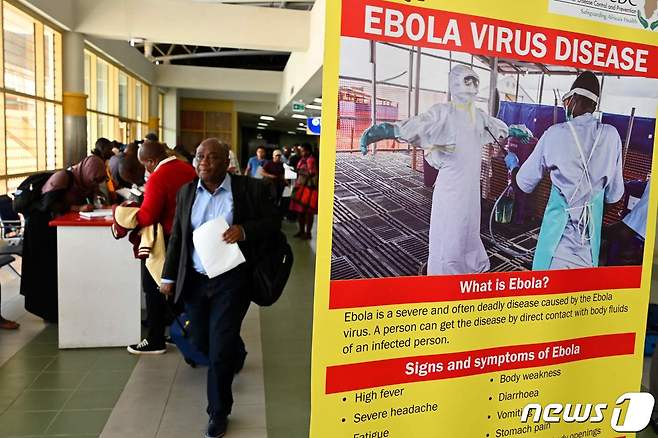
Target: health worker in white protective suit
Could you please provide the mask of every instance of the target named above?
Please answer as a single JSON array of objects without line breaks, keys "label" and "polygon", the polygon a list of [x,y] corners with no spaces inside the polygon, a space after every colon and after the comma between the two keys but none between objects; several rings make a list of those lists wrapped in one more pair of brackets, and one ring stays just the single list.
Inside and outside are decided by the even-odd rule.
[{"label": "health worker in white protective suit", "polygon": [[416,145],[424,149],[427,162],[439,170],[433,192],[429,237],[429,255],[427,265],[427,275],[443,275],[485,272],[490,266],[488,257],[480,237],[481,217],[480,179],[482,146],[493,141],[492,134],[496,139],[507,136],[507,126],[501,121],[488,115],[474,105],[479,86],[479,77],[472,69],[463,65],[458,65],[451,70],[449,77],[450,102],[433,105],[427,112],[395,124],[383,123],[369,128],[362,136],[360,145],[363,153],[367,154],[367,145],[385,139],[395,139]]},{"label": "health worker in white protective suit", "polygon": [[620,200],[624,194],[621,139],[615,126],[600,123],[593,114],[598,105],[600,90],[598,79],[592,72],[586,71],[578,76],[570,90],[563,98],[567,118],[567,122],[554,125],[543,134],[533,152],[517,172],[512,170],[517,185],[524,193],[531,193],[540,182],[545,172],[549,172],[552,186],[541,227],[533,261],[533,270],[544,270],[598,267],[601,238],[601,232],[605,203],[611,204]]}]

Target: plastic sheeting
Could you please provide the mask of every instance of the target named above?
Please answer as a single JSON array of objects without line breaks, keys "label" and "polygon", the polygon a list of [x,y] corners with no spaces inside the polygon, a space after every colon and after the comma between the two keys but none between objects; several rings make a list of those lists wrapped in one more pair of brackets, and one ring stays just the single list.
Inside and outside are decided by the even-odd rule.
[{"label": "plastic sheeting", "polygon": [[[497,117],[505,122],[508,126],[514,124],[523,124],[530,129],[536,138],[540,138],[547,129],[554,124],[554,106],[508,102],[502,101],[499,112]],[[557,110],[557,123],[565,122],[566,118],[564,109],[560,106]]]},{"label": "plastic sheeting", "polygon": [[[652,118],[639,117],[635,117],[631,137],[630,145],[629,149],[641,153],[652,156],[655,129],[656,125],[656,119]],[[602,119],[603,123],[609,124],[615,126],[618,131],[623,142],[625,142],[630,118],[629,116],[614,114],[604,113]]]}]

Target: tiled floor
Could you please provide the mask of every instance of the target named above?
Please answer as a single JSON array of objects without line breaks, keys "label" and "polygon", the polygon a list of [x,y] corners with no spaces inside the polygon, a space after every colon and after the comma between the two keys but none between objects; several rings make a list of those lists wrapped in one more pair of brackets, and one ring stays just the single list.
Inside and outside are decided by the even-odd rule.
[{"label": "tiled floor", "polygon": [[[205,390],[206,368],[190,368],[173,347],[165,356],[137,357],[127,354],[124,349],[62,350],[57,349],[57,327],[48,325],[24,311],[22,297],[18,294],[19,280],[8,268],[0,270],[3,316],[21,321],[21,330],[0,332],[0,438],[27,437],[175,438],[201,437],[207,420],[205,412]],[[249,352],[245,366],[234,382],[235,405],[230,420],[228,438],[295,438],[308,436],[310,377],[310,357],[315,243],[290,238],[296,261],[289,285],[280,301],[269,309],[251,307],[243,325],[242,334]],[[294,224],[286,223],[285,229],[291,236],[296,230]]]},{"label": "tiled floor", "polygon": [[58,351],[56,326],[48,326],[15,355],[0,367],[0,437],[49,436],[99,436],[138,359],[129,355],[122,349]]}]

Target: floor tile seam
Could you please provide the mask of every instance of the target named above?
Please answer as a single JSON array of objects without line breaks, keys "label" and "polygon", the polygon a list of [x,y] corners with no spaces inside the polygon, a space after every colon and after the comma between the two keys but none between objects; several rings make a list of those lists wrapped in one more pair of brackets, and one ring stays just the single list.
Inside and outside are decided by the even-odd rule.
[{"label": "floor tile seam", "polygon": [[[78,412],[101,411],[108,411],[112,412],[113,408],[95,409],[80,409],[82,410],[67,409],[65,410],[64,408],[80,390],[82,387],[83,383],[93,372],[104,371],[108,370],[96,370],[93,368],[100,359],[103,359],[99,356],[94,362],[91,368],[87,370],[84,374],[83,378],[79,381],[77,385],[72,391],[69,397],[65,400],[60,409],[55,412],[57,412],[45,430],[44,435],[53,425],[59,416],[64,412]],[[124,389],[127,384],[127,380],[124,384]],[[98,390],[98,388],[90,388],[91,390],[95,389]],[[40,375],[44,373],[42,372]]]},{"label": "floor tile seam", "polygon": [[157,438],[160,433],[161,427],[164,421],[166,410],[167,412],[167,407],[169,403],[178,374],[183,362],[183,361],[179,359],[174,376],[171,382],[163,408],[159,419],[158,424],[154,438]]},{"label": "floor tile seam", "polygon": [[84,408],[86,409],[79,408],[74,409],[26,409],[16,410],[17,412],[26,413],[36,413],[53,412],[57,413],[62,412],[76,412],[99,411],[103,411],[112,410],[112,408]]},{"label": "floor tile seam", "polygon": [[[110,371],[108,370],[97,370],[93,368],[96,363],[103,358],[98,357],[90,369],[85,372],[83,377],[72,391],[69,397],[65,401],[60,409],[56,411],[50,411],[52,412],[57,412],[46,428],[42,436],[45,436],[47,432],[53,425],[63,412],[102,412],[109,411],[111,413],[115,406],[111,408],[74,409],[63,409],[81,389],[84,381],[94,372],[105,371]],[[128,382],[127,380],[124,384],[124,391]],[[98,388],[90,388],[90,390],[101,390]],[[84,436],[84,434],[78,434],[77,436]],[[66,436],[74,436],[76,435],[63,435]],[[56,434],[55,436],[61,436]]]},{"label": "floor tile seam", "polygon": [[91,370],[88,370],[84,375],[84,376],[78,383],[69,396],[64,402],[53,418],[45,429],[43,434],[44,436],[51,427],[52,427],[56,420],[61,414],[64,410],[63,409],[65,405],[69,402],[85,380],[91,373]]},{"label": "floor tile seam", "polygon": [[[38,380],[41,375],[43,375],[45,369],[47,369],[54,360],[54,358],[49,362],[47,363],[41,371],[37,373],[33,380],[24,387],[16,396],[12,401],[4,410],[0,411],[0,416],[4,415],[14,404],[27,389]],[[0,369],[3,367],[0,365]]]}]

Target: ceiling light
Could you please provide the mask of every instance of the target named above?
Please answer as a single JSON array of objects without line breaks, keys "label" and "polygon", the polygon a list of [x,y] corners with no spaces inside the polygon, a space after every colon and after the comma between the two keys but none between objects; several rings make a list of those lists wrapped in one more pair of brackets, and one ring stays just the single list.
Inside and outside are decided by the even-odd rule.
[{"label": "ceiling light", "polygon": [[300,126],[306,126],[305,123],[300,122],[299,125]]},{"label": "ceiling light", "polygon": [[257,129],[261,130],[265,130],[267,128],[260,126],[258,126]]},{"label": "ceiling light", "polygon": [[297,133],[293,131],[288,131],[287,133],[291,135],[295,135]]},{"label": "ceiling light", "polygon": [[298,119],[302,119],[306,120],[307,118],[307,116],[303,114],[294,114],[293,113],[292,118]]},{"label": "ceiling light", "polygon": [[258,122],[258,126],[260,126],[267,127],[268,125],[269,124],[265,123],[260,122],[259,124]]},{"label": "ceiling light", "polygon": [[322,110],[322,107],[318,105],[306,105],[306,108],[309,109],[318,110]]},{"label": "ceiling light", "polygon": [[322,104],[322,98],[315,98],[314,101],[314,103],[321,104]]},{"label": "ceiling light", "polygon": [[157,59],[155,62],[156,65],[159,65],[160,63],[159,59],[158,61]]},{"label": "ceiling light", "polygon": [[307,130],[306,127],[299,127],[295,129],[302,131],[306,131]]},{"label": "ceiling light", "polygon": [[274,121],[275,119],[274,117],[262,115],[260,116],[260,120]]}]

